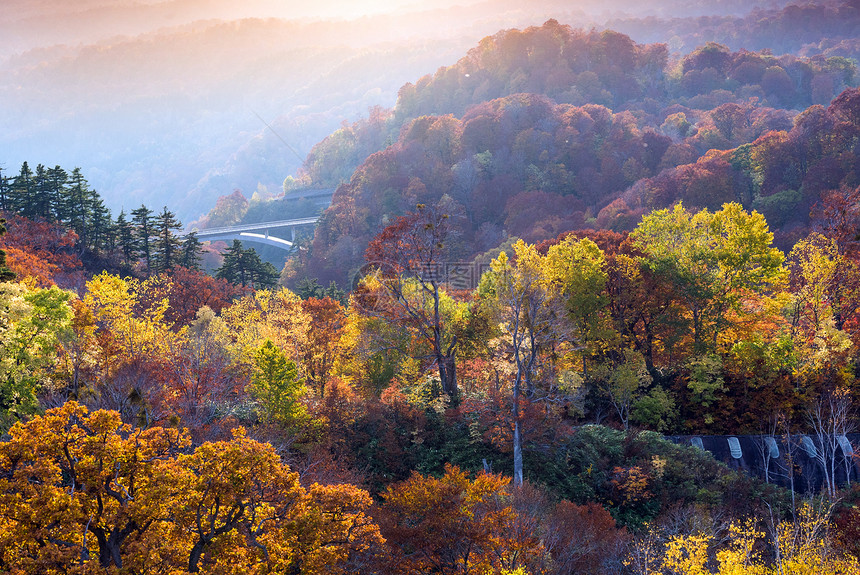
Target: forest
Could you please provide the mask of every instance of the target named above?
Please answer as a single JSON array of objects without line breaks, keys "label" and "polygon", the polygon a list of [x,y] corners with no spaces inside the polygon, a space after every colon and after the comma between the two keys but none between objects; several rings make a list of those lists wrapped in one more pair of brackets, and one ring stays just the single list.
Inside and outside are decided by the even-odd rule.
[{"label": "forest", "polygon": [[[0,571],[18,574],[270,573],[475,574],[843,575],[860,572],[860,498],[854,454],[839,440],[856,431],[860,390],[860,74],[855,60],[841,55],[754,52],[709,41],[679,56],[663,43],[639,44],[621,32],[579,29],[555,21],[487,36],[456,63],[401,87],[394,109],[376,108],[317,143],[278,201],[248,200],[240,190],[220,198],[198,225],[216,227],[275,215],[294,189],[336,188],[313,236],[301,239],[280,270],[243,243],[202,244],[169,207],[111,211],[80,169],[28,164],[0,172],[0,434]],[[730,467],[689,443],[688,435],[781,436],[788,465],[759,478]],[[794,458],[812,442],[819,484],[799,478]],[[855,15],[845,3],[839,21]]]}]

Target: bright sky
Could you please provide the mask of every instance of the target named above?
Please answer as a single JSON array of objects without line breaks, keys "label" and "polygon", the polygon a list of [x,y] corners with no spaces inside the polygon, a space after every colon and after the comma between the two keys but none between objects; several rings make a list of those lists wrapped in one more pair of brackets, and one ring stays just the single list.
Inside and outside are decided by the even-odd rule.
[{"label": "bright sky", "polygon": [[480,0],[243,0],[239,3],[235,0],[73,0],[0,0],[0,58],[6,53],[15,53],[41,46],[64,44],[92,43],[117,35],[132,36],[162,28],[181,25],[198,20],[220,19],[229,20],[251,17],[265,18],[272,17],[290,20],[343,19],[349,20],[390,12],[419,11],[455,5],[470,5]]}]

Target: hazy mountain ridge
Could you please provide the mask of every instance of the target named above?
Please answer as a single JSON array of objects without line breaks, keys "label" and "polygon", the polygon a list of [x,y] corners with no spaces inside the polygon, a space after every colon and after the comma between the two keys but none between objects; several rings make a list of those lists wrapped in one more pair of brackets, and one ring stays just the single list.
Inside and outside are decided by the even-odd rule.
[{"label": "hazy mountain ridge", "polygon": [[[82,165],[113,206],[118,207],[113,198],[134,193],[143,201],[168,202],[164,187],[174,196],[183,194],[265,127],[255,114],[271,122],[280,115],[290,118],[307,114],[334,114],[327,123],[301,122],[310,135],[299,134],[293,145],[305,153],[345,118],[356,118],[374,104],[392,104],[398,87],[418,69],[432,70],[449,51],[432,51],[419,42],[415,47],[380,44],[374,48],[369,33],[362,39],[351,38],[359,46],[344,44],[350,38],[334,29],[316,44],[312,44],[320,29],[277,20],[247,20],[239,22],[216,22],[156,33],[107,45],[48,50],[44,62],[20,56],[0,69],[6,80],[0,87],[0,96],[7,104],[0,113],[0,121],[12,128],[6,132],[6,147],[15,154],[4,158],[10,168],[31,157],[50,163]],[[235,187],[256,187],[258,180],[277,185],[301,163],[297,158],[285,158],[291,164],[257,176],[261,179],[232,181],[220,194]],[[186,216],[206,209],[213,199],[204,197],[176,206]],[[153,183],[147,175],[164,167],[164,179]],[[344,84],[343,79],[363,77],[363,83]],[[129,179],[129,171],[141,174]]]},{"label": "hazy mountain ridge", "polygon": [[817,54],[857,57],[860,53],[860,46],[857,42],[857,31],[860,24],[860,2],[843,1],[831,2],[812,1],[814,2],[793,4],[783,9],[756,9],[744,17],[715,15],[688,17],[615,18],[606,21],[606,27],[629,35],[640,42],[665,41],[675,51],[688,52],[708,42],[718,42],[734,50],[745,49],[753,51],[768,49],[775,53],[797,53],[808,57]]},{"label": "hazy mountain ridge", "polygon": [[[398,4],[393,12],[349,19],[356,6],[334,1],[298,6],[272,0],[258,0],[240,5],[222,0],[177,0],[170,2],[135,2],[94,0],[75,4],[8,2],[0,26],[0,122],[4,127],[0,147],[7,151],[0,164],[8,172],[26,161],[82,167],[115,211],[129,201],[173,205],[185,222],[207,212],[216,197],[240,188],[251,194],[258,185],[277,190],[286,175],[295,174],[302,162],[256,117],[264,118],[302,156],[346,120],[357,120],[373,105],[392,106],[400,86],[453,61],[483,37],[504,29],[540,24],[551,16],[587,29],[612,15],[662,13],[671,6],[639,7],[631,2],[589,2],[573,7],[561,0],[542,0],[525,6],[515,1],[456,2],[449,0]],[[696,0],[673,6],[678,13],[733,13],[747,9],[744,3],[732,0],[717,6]],[[322,20],[331,13],[341,16],[336,20]],[[270,15],[291,19],[249,18]]]},{"label": "hazy mountain ridge", "polygon": [[[811,159],[812,151],[787,161],[775,159],[790,154],[767,133],[788,134],[795,112],[812,106],[805,114],[812,114],[858,80],[856,65],[842,58],[807,58],[730,50],[710,43],[672,62],[665,44],[638,44],[619,32],[576,29],[551,20],[539,27],[504,31],[483,39],[455,64],[404,85],[385,129],[400,138],[376,150],[368,145],[380,140],[360,137],[360,130],[379,131],[380,122],[358,125],[359,137],[329,137],[313,149],[304,169],[314,183],[337,185],[328,175],[343,176],[336,163],[358,156],[349,148],[361,149],[365,158],[348,182],[340,186],[317,228],[308,268],[295,273],[348,283],[350,274],[361,266],[366,243],[396,217],[414,209],[414,205],[443,203],[447,212],[463,214],[456,254],[464,262],[515,237],[537,242],[576,228],[629,230],[645,212],[682,200],[694,207],[718,208],[725,200],[766,211],[777,223],[794,225],[795,231],[782,238],[788,243],[807,224],[809,209],[825,190],[808,182],[826,172],[829,185],[851,184],[854,172],[825,166],[834,156]],[[764,186],[750,187],[764,172],[780,170],[801,171],[801,177],[767,180]],[[757,165],[749,168],[748,149],[736,148],[753,142]],[[794,131],[784,137],[799,142],[803,139]],[[633,196],[621,193],[632,186],[640,186]],[[776,196],[791,189],[790,197]],[[716,150],[733,150],[720,156]]]}]

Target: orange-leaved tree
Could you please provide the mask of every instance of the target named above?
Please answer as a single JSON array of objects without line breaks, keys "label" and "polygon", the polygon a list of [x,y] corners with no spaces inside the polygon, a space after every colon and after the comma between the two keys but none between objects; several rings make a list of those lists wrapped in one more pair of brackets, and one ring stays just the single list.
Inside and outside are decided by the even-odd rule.
[{"label": "orange-leaved tree", "polygon": [[352,564],[380,549],[383,542],[378,528],[364,511],[371,505],[370,494],[351,485],[322,486],[315,484],[306,490],[299,484],[298,476],[282,463],[272,446],[249,439],[240,427],[231,441],[206,443],[162,468],[165,482],[172,483],[182,496],[174,510],[171,539],[187,543],[187,568],[188,572],[247,573],[347,573]]},{"label": "orange-leaved tree", "polygon": [[511,565],[511,555],[520,554],[521,559],[538,549],[521,549],[521,541],[510,540],[515,512],[506,498],[504,489],[510,480],[495,474],[480,474],[470,480],[467,473],[448,464],[441,479],[414,473],[409,479],[389,487],[383,495],[384,502],[380,510],[380,524],[391,551],[389,573],[426,573],[459,574],[497,572]]},{"label": "orange-leaved tree", "polygon": [[282,463],[272,446],[248,439],[240,428],[229,441],[202,444],[191,452],[187,432],[157,427],[141,430],[122,423],[118,412],[102,410],[91,413],[77,402],[70,403],[12,427],[10,440],[0,444],[0,571],[24,574],[63,573],[274,573],[347,573],[380,550],[383,542],[378,529],[366,512],[371,503],[369,494],[351,485],[301,487],[297,475]]},{"label": "orange-leaved tree", "polygon": [[159,461],[170,458],[188,445],[187,435],[175,430],[162,428],[135,430],[122,422],[117,412],[99,411],[89,414],[87,408],[74,402],[70,402],[30,421],[16,424],[10,431],[11,439],[0,444],[0,541],[0,570],[6,572],[37,573],[63,572],[66,568],[88,573],[89,567],[118,568],[147,561],[147,549],[153,548],[162,537],[173,496],[166,485],[154,480],[154,471]]},{"label": "orange-leaved tree", "polygon": [[302,302],[302,308],[311,318],[308,333],[308,345],[305,349],[301,361],[305,369],[309,385],[318,391],[320,397],[324,399],[327,382],[333,373],[334,365],[339,356],[343,354],[345,346],[341,341],[347,324],[346,311],[340,303],[328,297],[319,299],[312,297]]}]

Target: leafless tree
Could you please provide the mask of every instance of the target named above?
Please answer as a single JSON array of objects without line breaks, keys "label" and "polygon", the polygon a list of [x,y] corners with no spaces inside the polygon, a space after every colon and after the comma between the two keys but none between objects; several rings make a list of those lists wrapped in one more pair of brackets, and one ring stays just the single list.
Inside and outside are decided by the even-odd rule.
[{"label": "leafless tree", "polygon": [[[760,430],[760,433],[755,442],[763,468],[764,474],[764,479],[766,483],[771,483],[771,471],[774,465],[778,465],[779,454],[778,445],[776,442],[776,434],[778,433],[779,421],[779,416],[777,415],[769,419],[765,428]],[[777,445],[777,452],[774,453],[773,445]]]},{"label": "leafless tree", "polygon": [[837,388],[824,394],[810,406],[807,415],[808,421],[818,442],[815,458],[822,470],[827,493],[831,501],[835,499],[837,488],[837,471],[843,464],[850,465],[843,461],[851,458],[850,454],[844,453],[844,449],[841,444],[845,439],[846,434],[854,430],[854,421],[852,403],[850,393],[845,389]]}]

